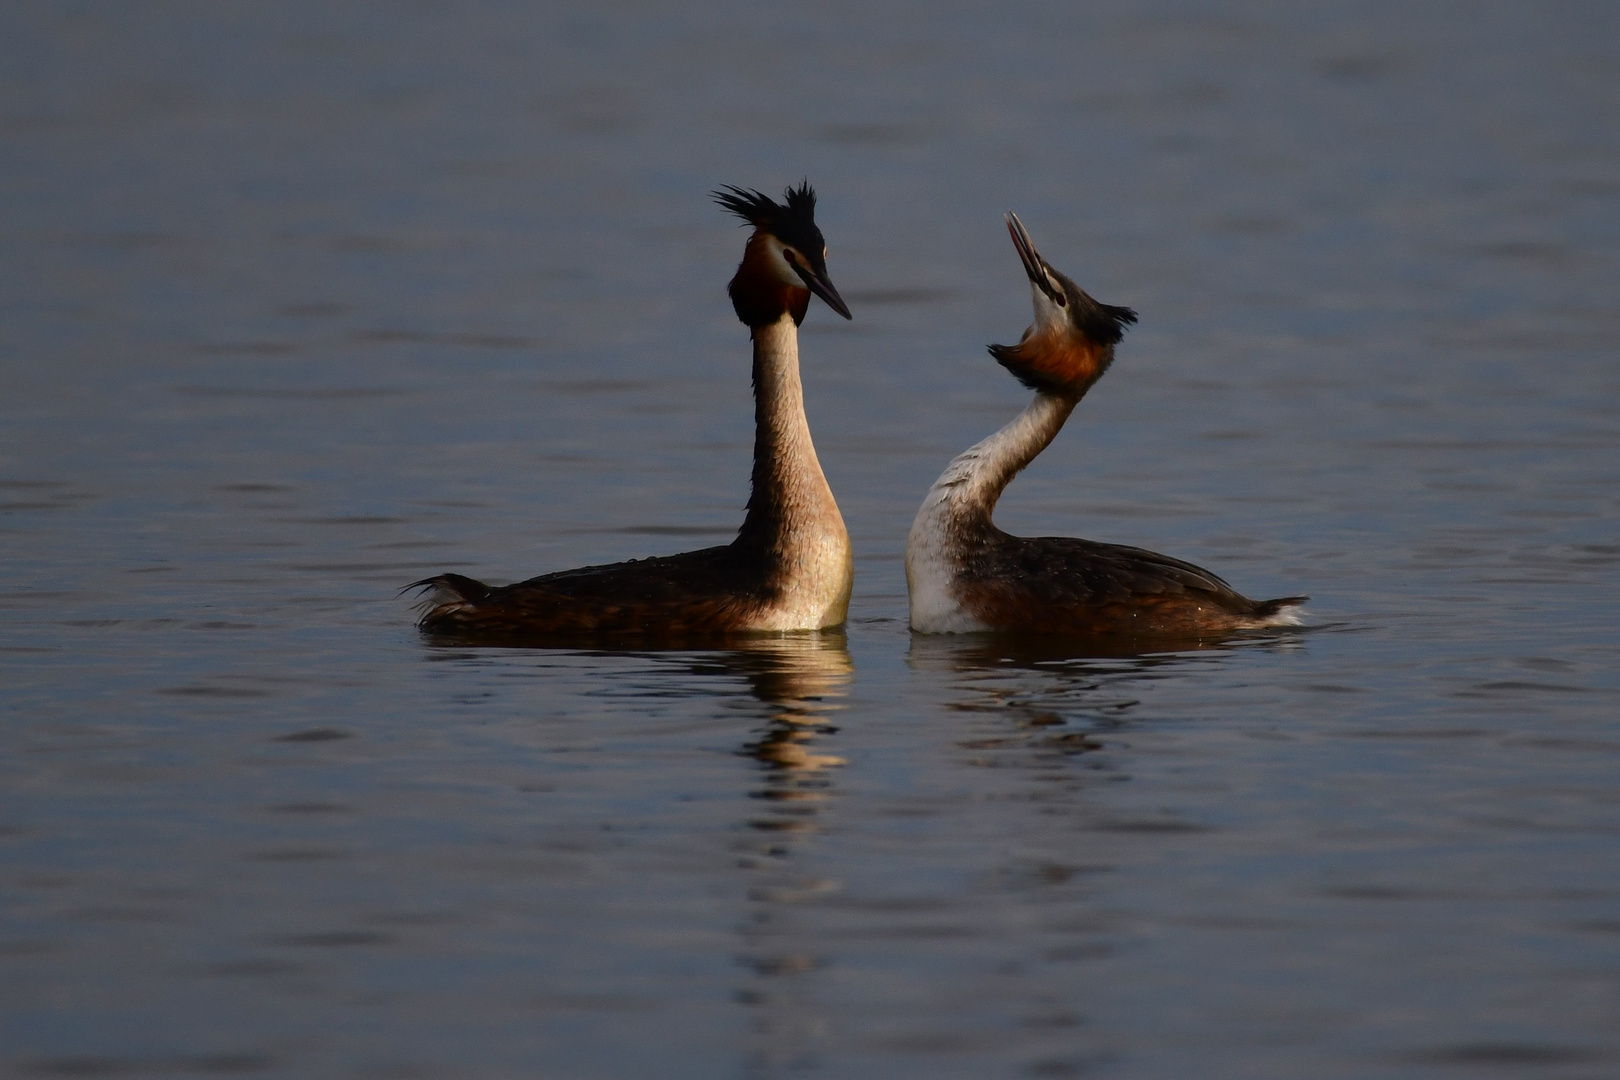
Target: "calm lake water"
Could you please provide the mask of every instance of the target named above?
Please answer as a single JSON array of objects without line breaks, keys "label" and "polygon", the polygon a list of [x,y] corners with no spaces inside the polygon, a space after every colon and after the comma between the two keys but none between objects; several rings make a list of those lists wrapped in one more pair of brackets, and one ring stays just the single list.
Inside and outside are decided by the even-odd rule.
[{"label": "calm lake water", "polygon": [[[1104,3],[1085,5],[99,4],[18,2],[0,9],[0,626],[0,1075],[23,1077],[643,1078],[1558,1078],[1620,1076],[1620,6],[1595,3]],[[775,190],[806,175],[819,189],[831,271],[856,320],[812,307],[801,344],[812,428],[857,546],[857,586],[848,631],[710,652],[461,649],[423,639],[400,585],[443,568],[497,580],[723,542],[740,522],[752,446],[747,341],[723,294],[745,236],[706,196],[723,182]],[[1139,544],[1210,566],[1252,597],[1311,593],[1309,629],[1194,651],[1116,657],[908,634],[901,555],[911,515],[946,460],[1017,412],[1026,396],[982,351],[1027,324],[1029,291],[999,215],[1017,209],[1048,258],[1102,299],[1141,311],[1115,366],[1002,505],[1004,528]]]}]

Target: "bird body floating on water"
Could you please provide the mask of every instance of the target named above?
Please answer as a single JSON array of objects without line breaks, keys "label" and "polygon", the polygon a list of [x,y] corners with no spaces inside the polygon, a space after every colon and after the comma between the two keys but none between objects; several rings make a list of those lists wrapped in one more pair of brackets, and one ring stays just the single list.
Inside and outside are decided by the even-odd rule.
[{"label": "bird body floating on water", "polygon": [[680,554],[560,571],[497,588],[458,574],[444,573],[412,584],[429,591],[419,625],[430,632],[468,637],[531,638],[665,638],[832,628],[845,621],[854,573],[847,529],[818,461],[805,414],[798,353],[798,327],[806,315],[812,292],[846,320],[851,314],[827,275],[825,242],[814,220],[816,197],[807,182],[786,191],[783,203],[758,192],[729,186],[714,193],[718,203],[754,227],[728,291],[737,315],[751,330],[756,426],[751,494],[739,533],[730,544]]},{"label": "bird body floating on water", "polygon": [[1032,403],[1008,425],[956,457],[930,489],[910,529],[905,557],[912,630],[928,634],[991,631],[1095,637],[1207,637],[1239,630],[1298,624],[1295,608],[1309,598],[1296,596],[1256,602],[1243,596],[1217,575],[1191,564],[1143,549],[1068,537],[1017,538],[995,527],[991,515],[1008,482],[1050,444],[1082,397],[1108,368],[1126,327],[1137,322],[1134,310],[1100,303],[1040,257],[1020,220],[1009,212],[1006,222],[1032,288],[1035,318],[1016,346],[991,345],[991,355],[1036,394]]}]

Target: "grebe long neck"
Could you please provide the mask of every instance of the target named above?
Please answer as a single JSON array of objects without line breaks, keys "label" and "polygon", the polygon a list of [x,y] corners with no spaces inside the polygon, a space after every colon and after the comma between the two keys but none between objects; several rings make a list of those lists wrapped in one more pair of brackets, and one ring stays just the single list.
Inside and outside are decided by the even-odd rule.
[{"label": "grebe long neck", "polygon": [[1029,406],[1006,426],[953,459],[926,495],[910,530],[905,555],[912,628],[925,632],[967,632],[992,629],[961,603],[956,584],[959,571],[973,551],[994,540],[997,531],[991,518],[996,504],[1007,484],[1053,440],[1078,402],[1079,394],[1039,391]]},{"label": "grebe long neck", "polygon": [[1079,395],[1039,390],[1030,405],[1007,425],[954,458],[931,488],[918,515],[917,522],[941,517],[988,526],[999,497],[1010,481],[1052,442],[1077,404]]},{"label": "grebe long neck", "polygon": [[822,625],[841,623],[852,579],[852,560],[846,527],[820,465],[805,414],[799,364],[797,327],[791,313],[786,311],[774,322],[752,327],[756,433],[751,497],[737,543],[763,549],[777,581],[788,601],[808,607],[825,606],[838,617]]}]

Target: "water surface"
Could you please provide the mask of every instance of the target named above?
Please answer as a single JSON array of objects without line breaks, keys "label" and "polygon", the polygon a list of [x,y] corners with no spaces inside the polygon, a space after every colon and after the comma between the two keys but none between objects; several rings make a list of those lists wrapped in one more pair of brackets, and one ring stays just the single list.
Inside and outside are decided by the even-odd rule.
[{"label": "water surface", "polygon": [[[1620,364],[1620,19],[1602,5],[1231,4],[995,6],[503,5],[11,5],[0,17],[0,547],[5,567],[0,805],[0,1068],[7,1075],[353,1077],[1611,1077],[1620,1067]],[[703,651],[518,650],[441,645],[417,635],[399,585],[442,568],[494,580],[723,542],[742,518],[751,444],[747,341],[722,292],[744,237],[705,194],[723,182],[774,189],[805,175],[819,188],[831,271],[856,320],[812,308],[801,343],[812,428],[857,546],[857,588],[847,631]],[[1113,369],[1002,504],[1005,528],[1139,544],[1210,566],[1251,596],[1313,594],[1306,632],[1140,656],[908,634],[901,555],[912,512],[947,458],[1014,415],[1025,395],[981,350],[1027,323],[1028,291],[999,215],[1016,208],[1049,259],[1102,299],[1141,311]]]}]

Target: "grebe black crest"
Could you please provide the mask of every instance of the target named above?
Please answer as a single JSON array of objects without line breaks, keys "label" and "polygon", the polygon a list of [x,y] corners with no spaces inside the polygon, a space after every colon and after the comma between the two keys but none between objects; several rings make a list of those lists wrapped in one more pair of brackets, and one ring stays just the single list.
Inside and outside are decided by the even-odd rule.
[{"label": "grebe black crest", "polygon": [[441,574],[406,587],[430,590],[419,626],[437,634],[498,640],[669,639],[830,628],[844,623],[852,584],[852,557],[846,527],[820,467],[805,415],[799,369],[797,332],[813,292],[846,320],[851,314],[827,276],[825,243],[814,219],[815,195],[807,182],[787,190],[781,203],[759,192],[732,187],[714,193],[716,201],[754,227],[729,290],[735,311],[752,333],[756,431],[751,494],[739,534],[732,544],[684,553],[552,573],[496,588],[457,574]]},{"label": "grebe black crest", "polygon": [[1036,394],[1033,403],[1008,425],[955,458],[931,488],[911,527],[906,553],[911,627],[926,634],[989,631],[1102,637],[1202,638],[1233,631],[1299,623],[1294,609],[1309,598],[1298,596],[1257,602],[1245,598],[1218,576],[1191,564],[1143,549],[1065,537],[1022,538],[1003,533],[991,520],[995,506],[1005,486],[1053,440],[1076,405],[1113,362],[1115,346],[1137,317],[1132,309],[1101,304],[1040,256],[1020,220],[1009,212],[1006,223],[1032,288],[1035,319],[1016,346],[990,345],[990,354]]},{"label": "grebe black crest", "polygon": [[[717,202],[756,229],[748,248],[763,263],[769,263],[772,272],[738,273],[727,288],[739,318],[751,327],[773,322],[779,317],[783,285],[797,294],[785,299],[796,325],[803,322],[809,299],[806,289],[822,298],[832,309],[848,320],[850,312],[829,281],[825,264],[826,244],[814,220],[816,196],[805,180],[798,188],[786,188],[784,203],[778,203],[763,194],[727,185],[724,189],[713,193]],[[780,273],[783,264],[792,272],[790,277]]]}]

